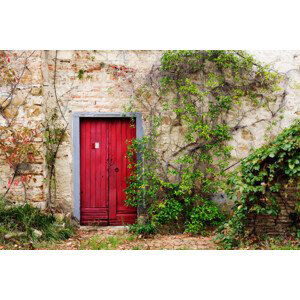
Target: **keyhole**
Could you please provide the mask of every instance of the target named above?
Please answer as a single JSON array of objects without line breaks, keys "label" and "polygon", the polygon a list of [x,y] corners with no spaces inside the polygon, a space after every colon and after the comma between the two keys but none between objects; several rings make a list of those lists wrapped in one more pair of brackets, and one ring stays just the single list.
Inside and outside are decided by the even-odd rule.
[{"label": "keyhole", "polygon": [[118,172],[120,170],[117,168],[115,168],[115,172]]}]

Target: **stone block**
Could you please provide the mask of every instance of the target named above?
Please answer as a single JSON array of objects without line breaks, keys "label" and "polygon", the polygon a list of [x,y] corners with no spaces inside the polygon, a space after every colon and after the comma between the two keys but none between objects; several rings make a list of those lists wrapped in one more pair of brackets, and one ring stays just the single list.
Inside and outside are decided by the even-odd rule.
[{"label": "stone block", "polygon": [[57,59],[65,61],[69,61],[72,60],[73,56],[73,52],[75,51],[71,50],[58,50],[57,55]]},{"label": "stone block", "polygon": [[41,96],[43,93],[43,89],[40,87],[33,87],[30,92],[32,94],[30,95],[37,96]]}]

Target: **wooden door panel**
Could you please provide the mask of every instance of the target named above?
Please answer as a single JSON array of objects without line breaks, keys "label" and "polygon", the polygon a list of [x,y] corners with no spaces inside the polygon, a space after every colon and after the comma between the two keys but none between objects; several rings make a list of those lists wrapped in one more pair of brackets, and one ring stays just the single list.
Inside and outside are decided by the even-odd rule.
[{"label": "wooden door panel", "polygon": [[126,196],[125,192],[127,179],[129,175],[128,162],[126,157],[128,144],[127,142],[135,138],[135,128],[130,119],[115,119],[110,122],[109,137],[109,216],[111,225],[120,225],[128,223],[134,223],[136,216],[136,209],[126,205]]},{"label": "wooden door panel", "polygon": [[[81,166],[80,170],[81,178],[81,223],[85,224],[93,222],[98,223],[100,219],[102,224],[108,224],[108,210],[107,187],[107,165],[108,151],[107,147],[108,131],[108,122],[102,122],[92,119],[85,119],[81,121],[80,128],[81,151],[80,160]],[[99,143],[99,148],[95,148],[95,143]]]}]

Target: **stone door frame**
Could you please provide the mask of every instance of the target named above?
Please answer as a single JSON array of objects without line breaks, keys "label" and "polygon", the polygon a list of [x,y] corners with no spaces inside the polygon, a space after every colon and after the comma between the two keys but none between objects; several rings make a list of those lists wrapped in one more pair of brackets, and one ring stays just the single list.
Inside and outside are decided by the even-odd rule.
[{"label": "stone door frame", "polygon": [[140,112],[129,113],[121,112],[74,112],[72,115],[72,135],[73,147],[72,151],[73,155],[73,215],[80,223],[80,122],[81,118],[136,118],[136,138],[139,139],[143,137],[144,133],[143,129],[142,116]]}]

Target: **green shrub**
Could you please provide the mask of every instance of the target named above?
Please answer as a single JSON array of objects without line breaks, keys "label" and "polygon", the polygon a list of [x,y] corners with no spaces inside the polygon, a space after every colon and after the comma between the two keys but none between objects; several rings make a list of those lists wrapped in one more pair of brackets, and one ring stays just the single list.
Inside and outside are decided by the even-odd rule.
[{"label": "green shrub", "polygon": [[149,223],[145,223],[147,224],[134,224],[129,227],[129,232],[132,233],[139,235],[146,236],[148,236],[154,234],[156,232],[156,228],[153,224]]},{"label": "green shrub", "polygon": [[130,225],[129,230],[129,232],[137,235],[148,236],[155,234],[157,229],[155,225],[149,222],[150,223],[142,224],[136,224]]},{"label": "green shrub", "polygon": [[202,201],[204,202],[200,205],[195,207],[191,210],[188,220],[186,224],[186,232],[196,234],[200,233],[204,234],[207,227],[214,227],[220,225],[220,223],[224,221],[225,217],[223,213],[222,214],[219,208],[214,202],[210,201]]}]

